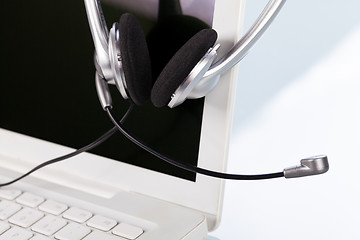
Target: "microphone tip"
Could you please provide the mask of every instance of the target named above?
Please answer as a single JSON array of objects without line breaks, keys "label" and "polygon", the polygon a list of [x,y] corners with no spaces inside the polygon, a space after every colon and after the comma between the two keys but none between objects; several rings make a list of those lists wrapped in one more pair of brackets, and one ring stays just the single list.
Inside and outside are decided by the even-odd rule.
[{"label": "microphone tip", "polygon": [[316,155],[318,156],[314,156],[303,159],[300,161],[300,165],[284,169],[284,174],[285,178],[294,178],[308,176],[322,174],[328,171],[329,169],[329,164],[328,159],[326,155]]}]

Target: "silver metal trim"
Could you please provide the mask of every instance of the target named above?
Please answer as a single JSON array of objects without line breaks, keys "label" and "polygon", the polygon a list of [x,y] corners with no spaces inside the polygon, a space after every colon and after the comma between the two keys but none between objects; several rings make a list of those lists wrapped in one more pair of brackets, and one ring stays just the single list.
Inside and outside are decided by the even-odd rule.
[{"label": "silver metal trim", "polygon": [[285,0],[270,0],[260,15],[252,26],[242,38],[231,48],[229,52],[220,59],[213,65],[210,68],[204,75],[202,81],[210,81],[227,71],[245,57],[248,52],[262,35],[270,25],[277,15],[285,3]]},{"label": "silver metal trim", "polygon": [[124,99],[128,99],[129,98],[126,90],[127,88],[122,62],[121,56],[121,52],[119,48],[119,29],[118,24],[119,23],[115,22],[110,30],[109,37],[109,42],[108,46],[109,58],[111,67],[113,74],[113,78],[118,89]]},{"label": "silver metal trim", "polygon": [[208,51],[196,65],[183,82],[176,90],[171,99],[171,100],[168,105],[171,108],[175,107],[179,105],[185,101],[193,89],[199,82],[201,79],[203,75],[209,68],[215,59],[217,55],[216,50],[220,47],[217,44],[214,48],[210,48]]},{"label": "silver metal trim", "polygon": [[294,178],[307,176],[321,174],[327,172],[329,169],[329,165],[327,156],[323,155],[318,155],[320,156],[315,156],[304,159],[301,160],[300,165],[284,169],[284,174],[285,178]]},{"label": "silver metal trim", "polygon": [[97,73],[95,73],[95,81],[96,89],[100,103],[103,109],[106,110],[107,106],[108,107],[112,108],[112,100],[109,88],[107,83],[105,79],[104,79]]},{"label": "silver metal trim", "polygon": [[88,18],[89,26],[91,31],[96,52],[99,66],[100,66],[103,76],[108,80],[112,79],[112,72],[109,60],[108,53],[108,31],[104,16],[100,4],[100,0],[84,0],[86,10]]}]

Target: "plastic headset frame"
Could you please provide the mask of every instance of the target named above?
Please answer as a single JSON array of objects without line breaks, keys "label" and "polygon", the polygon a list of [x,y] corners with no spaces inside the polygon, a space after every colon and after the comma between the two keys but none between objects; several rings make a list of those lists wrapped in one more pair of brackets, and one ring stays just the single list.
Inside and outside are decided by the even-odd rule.
[{"label": "plastic headset frame", "polygon": [[[168,105],[171,108],[175,107],[187,99],[192,99],[204,97],[207,94],[215,87],[220,78],[221,74],[232,68],[236,64],[245,57],[248,52],[267,29],[279,12],[284,4],[286,0],[269,0],[264,9],[255,22],[251,27],[244,35],[227,53],[214,63],[216,56],[216,51],[220,45],[213,46],[194,68],[183,82],[174,93],[172,98]],[[116,84],[123,98],[128,99],[126,92],[126,87],[121,66],[121,57],[116,43],[118,36],[118,31],[115,23],[109,33],[101,7],[100,0],[84,0],[90,27],[95,47],[95,65],[97,65],[97,71],[109,84]]]}]

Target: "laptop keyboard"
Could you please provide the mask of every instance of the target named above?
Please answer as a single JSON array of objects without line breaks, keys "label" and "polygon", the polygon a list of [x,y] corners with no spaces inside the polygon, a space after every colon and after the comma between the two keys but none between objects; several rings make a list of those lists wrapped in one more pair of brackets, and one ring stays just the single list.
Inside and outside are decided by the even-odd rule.
[{"label": "laptop keyboard", "polygon": [[138,238],[145,232],[141,228],[104,216],[98,215],[84,209],[69,206],[65,204],[30,193],[15,189],[0,189],[0,240],[46,240],[50,239],[65,240],[133,240]]}]

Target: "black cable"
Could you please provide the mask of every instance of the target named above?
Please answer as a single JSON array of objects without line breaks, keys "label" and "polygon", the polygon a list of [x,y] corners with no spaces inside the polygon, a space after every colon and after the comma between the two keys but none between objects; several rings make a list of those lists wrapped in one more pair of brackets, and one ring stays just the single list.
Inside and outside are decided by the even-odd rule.
[{"label": "black cable", "polygon": [[146,151],[155,156],[173,165],[178,167],[192,172],[201,174],[217,178],[225,179],[238,180],[259,180],[275,178],[284,177],[284,173],[280,172],[268,174],[254,175],[244,175],[223,173],[209,170],[197,167],[187,163],[181,161],[175,160],[160,153],[153,149],[147,144],[142,141],[126,130],[122,124],[116,121],[114,116],[110,108],[106,107],[105,109],[114,125],[116,126],[121,133],[131,141]]},{"label": "black cable", "polygon": [[[31,170],[19,177],[9,182],[0,184],[0,187],[4,187],[12,184],[26,177],[36,171],[46,166],[71,158],[84,152],[89,151],[96,147],[105,141],[118,131],[117,127],[115,125],[114,127],[98,138],[96,140],[85,146],[68,154],[49,160],[35,167]],[[134,106],[132,103],[120,121],[121,123],[125,122],[127,118],[132,111]]]}]

